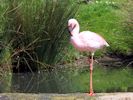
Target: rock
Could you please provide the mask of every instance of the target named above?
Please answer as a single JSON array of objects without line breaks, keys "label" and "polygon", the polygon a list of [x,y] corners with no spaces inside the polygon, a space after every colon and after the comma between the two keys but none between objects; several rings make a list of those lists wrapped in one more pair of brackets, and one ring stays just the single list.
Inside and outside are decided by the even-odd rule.
[{"label": "rock", "polygon": [[0,96],[0,100],[10,100],[8,96],[5,95],[1,95],[3,96]]}]

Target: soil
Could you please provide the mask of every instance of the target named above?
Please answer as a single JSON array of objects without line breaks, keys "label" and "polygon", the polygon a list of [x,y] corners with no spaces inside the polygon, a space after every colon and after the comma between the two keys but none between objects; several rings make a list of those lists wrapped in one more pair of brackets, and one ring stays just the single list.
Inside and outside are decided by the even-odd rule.
[{"label": "soil", "polygon": [[[103,66],[106,67],[130,67],[128,66],[133,67],[133,56],[121,56],[111,55],[107,55],[105,56],[100,58],[96,58],[96,60],[94,57],[94,64],[98,64]],[[78,65],[88,65],[89,63],[88,62],[88,58],[86,57],[82,57],[77,59],[76,59],[74,63]]]}]

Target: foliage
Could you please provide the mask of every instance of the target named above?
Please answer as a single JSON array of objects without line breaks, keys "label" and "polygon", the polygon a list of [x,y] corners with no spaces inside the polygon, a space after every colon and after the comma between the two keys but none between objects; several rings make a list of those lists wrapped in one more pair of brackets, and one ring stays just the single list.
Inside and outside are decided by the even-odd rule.
[{"label": "foliage", "polygon": [[[133,42],[132,35],[132,17],[133,19],[132,14],[132,0],[125,1],[115,0],[95,0],[97,1],[93,1],[86,5],[85,4],[81,4],[79,11],[76,18],[79,20],[81,28],[81,32],[83,30],[89,30],[98,33],[104,37],[110,45],[110,46],[107,51],[108,51],[108,53],[119,55],[131,55],[133,51],[132,43]],[[101,56],[101,50],[100,53],[98,51],[98,55],[100,54]]]},{"label": "foliage", "polygon": [[4,28],[6,27],[4,27],[7,20],[6,21],[6,17],[4,17],[4,15],[7,9],[7,4],[5,2],[1,1],[0,2],[0,83],[1,81],[0,86],[0,92],[9,92],[11,89],[12,71],[11,68],[12,68],[11,57],[11,53],[10,49],[11,51],[10,43],[6,44],[6,39],[4,38],[3,37]]},{"label": "foliage", "polygon": [[[75,15],[78,8],[80,8],[76,16],[80,23],[81,30],[88,30],[93,31],[101,35],[109,42],[110,46],[107,51],[103,50],[99,52],[97,52],[97,56],[102,55],[102,53],[106,53],[108,50],[108,53],[129,55],[132,54],[133,47],[132,42],[133,44],[132,23],[132,8],[132,1],[127,2],[119,0],[111,0],[113,2],[107,3],[111,1],[109,0],[93,0],[89,3],[85,5],[85,4],[78,5],[77,4],[70,2],[74,0],[64,0],[66,1],[60,0],[1,0],[0,3],[0,56],[0,75],[2,75],[4,71],[8,66],[12,64],[18,71],[20,67],[25,71],[29,70],[31,72],[41,67],[45,68],[54,67],[48,64],[56,64],[61,59],[65,59],[68,61],[74,60],[79,57],[79,53],[74,50],[72,46],[68,46],[69,40],[69,35],[67,31],[67,20]],[[88,83],[89,77],[85,77],[89,75],[88,73],[88,69],[83,71],[77,69],[72,69],[65,71],[63,68],[63,72],[58,72],[55,67],[52,77],[50,73],[44,78],[52,78],[52,82],[46,79],[45,81],[51,89],[55,84],[54,89],[58,89],[60,93],[64,91],[66,92],[75,91],[85,92],[88,91]],[[132,83],[131,70],[127,69],[122,69],[117,72],[112,71],[113,75],[108,71],[103,70],[98,67],[94,73],[94,79],[95,91],[97,92],[124,91],[130,91],[130,86],[132,90]],[[11,81],[11,77],[6,77],[9,81]],[[106,81],[98,80],[100,79],[104,79]],[[67,79],[71,79],[69,83]],[[61,76],[66,74],[68,76]],[[71,82],[72,79],[74,83],[70,83]],[[39,87],[46,85],[43,84]],[[123,79],[120,79],[122,75]],[[74,84],[78,82],[80,84]],[[3,64],[6,62],[7,65]],[[60,83],[64,82],[63,85]],[[67,84],[70,86],[65,86]]]},{"label": "foliage", "polygon": [[10,0],[6,2],[2,2],[3,5],[7,5],[7,8],[2,9],[0,10],[4,10],[3,18],[4,17],[5,18],[5,22],[4,23],[2,19],[0,22],[2,23],[1,30],[1,40],[2,44],[6,44],[4,45],[10,44],[11,50],[11,54],[12,64],[18,68],[19,67],[23,67],[23,69],[26,65],[30,71],[38,66],[43,67],[49,67],[45,64],[54,64],[58,62],[62,57],[62,52],[67,44],[68,44],[68,35],[69,35],[67,31],[67,20],[73,16],[76,12],[78,7],[73,3],[69,0],[65,1],[59,0]]}]

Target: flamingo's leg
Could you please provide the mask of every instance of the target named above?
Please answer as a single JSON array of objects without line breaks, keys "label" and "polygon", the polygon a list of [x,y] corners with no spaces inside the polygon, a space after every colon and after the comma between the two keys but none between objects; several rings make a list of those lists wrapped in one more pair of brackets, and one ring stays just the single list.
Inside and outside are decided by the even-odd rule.
[{"label": "flamingo's leg", "polygon": [[92,78],[93,70],[93,59],[94,53],[91,54],[90,67],[90,91],[89,95],[92,96],[94,96],[93,87],[93,82]]}]

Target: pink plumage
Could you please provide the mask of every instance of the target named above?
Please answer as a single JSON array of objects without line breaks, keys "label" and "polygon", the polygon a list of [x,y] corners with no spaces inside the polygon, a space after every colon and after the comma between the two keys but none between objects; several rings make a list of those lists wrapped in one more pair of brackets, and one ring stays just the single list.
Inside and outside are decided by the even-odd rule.
[{"label": "pink plumage", "polygon": [[79,33],[79,25],[76,19],[71,19],[68,21],[68,25],[71,35],[72,35],[70,41],[75,48],[80,51],[88,51],[92,53],[96,51],[98,49],[100,49],[104,47],[105,46],[109,46],[109,44],[99,35],[93,32],[89,31],[84,31]]},{"label": "pink plumage", "polygon": [[91,52],[91,61],[89,58],[90,68],[90,92],[89,94],[90,96],[94,96],[93,88],[92,83],[92,78],[93,64],[93,60],[94,52],[98,49],[100,49],[104,47],[105,46],[109,46],[109,45],[105,40],[104,38],[97,34],[93,32],[89,31],[87,31],[79,32],[80,29],[78,21],[75,19],[70,19],[68,22],[68,28],[70,32],[71,36],[70,41],[71,43],[77,50],[82,51],[86,51]]}]

